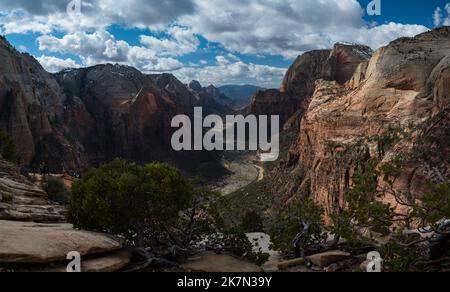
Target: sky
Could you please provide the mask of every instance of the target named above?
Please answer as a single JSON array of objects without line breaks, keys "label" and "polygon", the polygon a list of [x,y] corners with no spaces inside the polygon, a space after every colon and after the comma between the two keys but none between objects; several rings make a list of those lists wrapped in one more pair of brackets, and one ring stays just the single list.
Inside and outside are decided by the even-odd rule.
[{"label": "sky", "polygon": [[368,15],[367,7],[371,0],[227,0],[129,0],[125,1],[111,0],[0,0],[0,32],[19,50],[33,55],[48,72],[56,72],[66,68],[86,67],[104,63],[115,63],[133,66],[145,73],[171,73],[184,82],[198,79],[203,85],[250,84],[271,88],[278,87],[287,69],[297,56],[307,51],[332,47],[335,42],[346,42],[366,44],[376,49],[399,37],[412,36],[440,26],[450,25],[450,0],[381,0],[381,15]]}]

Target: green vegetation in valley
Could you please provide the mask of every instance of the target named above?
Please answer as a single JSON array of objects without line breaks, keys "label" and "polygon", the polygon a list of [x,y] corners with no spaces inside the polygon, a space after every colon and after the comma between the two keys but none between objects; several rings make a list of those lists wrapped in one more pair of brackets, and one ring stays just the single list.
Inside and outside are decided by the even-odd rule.
[{"label": "green vegetation in valley", "polygon": [[179,262],[202,250],[223,250],[231,252],[254,262],[261,263],[265,257],[262,253],[254,252],[252,245],[242,231],[229,229],[224,227],[224,221],[217,209],[218,194],[204,187],[198,186],[190,180],[184,177],[178,169],[163,163],[154,163],[143,166],[117,159],[112,162],[91,170],[82,180],[74,184],[68,212],[68,219],[77,228],[114,234],[125,238],[129,245],[141,249],[149,249],[159,257]]}]

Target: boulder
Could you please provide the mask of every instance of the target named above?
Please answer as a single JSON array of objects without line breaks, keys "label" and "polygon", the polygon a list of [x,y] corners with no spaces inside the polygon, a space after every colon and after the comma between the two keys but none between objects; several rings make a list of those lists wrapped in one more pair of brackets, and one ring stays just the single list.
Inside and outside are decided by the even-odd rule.
[{"label": "boulder", "polygon": [[334,263],[350,258],[351,255],[348,253],[340,251],[328,251],[330,252],[326,252],[310,256],[307,259],[313,264],[317,266],[324,267],[328,266]]},{"label": "boulder", "polygon": [[[105,254],[100,257],[84,259],[82,259],[81,264],[81,272],[86,273],[102,273],[115,272],[119,271],[124,268],[130,263],[132,254],[128,251],[124,250],[120,250],[109,254]],[[62,265],[55,268],[41,270],[40,272],[49,272],[64,273],[67,269],[66,265]]]},{"label": "boulder", "polygon": [[66,211],[64,207],[48,200],[47,195],[43,190],[30,182],[20,174],[18,168],[14,165],[0,158],[0,220],[26,221],[45,222],[60,222],[64,220]]}]

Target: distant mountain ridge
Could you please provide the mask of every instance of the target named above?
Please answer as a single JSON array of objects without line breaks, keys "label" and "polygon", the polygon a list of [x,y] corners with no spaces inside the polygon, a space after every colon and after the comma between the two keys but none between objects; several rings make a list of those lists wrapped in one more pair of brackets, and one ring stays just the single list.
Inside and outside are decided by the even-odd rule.
[{"label": "distant mountain ridge", "polygon": [[258,86],[250,85],[226,85],[218,87],[218,88],[222,94],[223,94],[233,101],[235,109],[240,109],[248,105],[251,101],[253,95],[260,91],[263,91],[267,89]]}]

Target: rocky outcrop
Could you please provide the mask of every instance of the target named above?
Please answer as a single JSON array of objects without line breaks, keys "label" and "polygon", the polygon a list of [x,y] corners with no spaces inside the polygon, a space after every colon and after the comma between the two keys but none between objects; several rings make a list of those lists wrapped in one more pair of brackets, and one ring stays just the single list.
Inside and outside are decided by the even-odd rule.
[{"label": "rocky outcrop", "polygon": [[[33,57],[17,52],[4,38],[0,38],[0,57],[2,61],[0,68],[0,129],[9,134],[16,145],[22,160],[22,167],[36,171],[44,166],[54,173],[77,173],[85,171],[89,167],[119,157],[142,163],[154,161],[165,161],[183,167],[185,155],[173,152],[170,141],[172,132],[171,121],[174,116],[180,114],[192,115],[194,106],[203,106],[206,114],[214,113],[223,114],[233,111],[218,101],[213,87],[204,89],[201,94],[190,89],[171,74],[146,75],[131,67],[110,64],[78,69],[68,69],[53,75],[47,73]],[[203,154],[195,154],[198,159],[191,159],[189,169],[200,167]],[[209,159],[211,154],[204,154]]]},{"label": "rocky outcrop", "polygon": [[122,248],[122,241],[107,235],[73,229],[72,225],[63,223],[65,216],[65,208],[49,200],[46,193],[41,189],[20,175],[17,167],[0,158],[0,271],[5,268],[17,271],[66,271],[66,257],[69,252],[76,251],[82,256],[82,271],[88,272],[115,271],[119,270],[126,266],[131,260],[131,254]]},{"label": "rocky outcrop", "polygon": [[40,224],[28,222],[0,221],[0,232],[1,236],[0,245],[0,263],[38,264],[65,261],[68,253],[72,251],[77,251],[83,256],[90,254],[104,253],[121,249],[122,244],[114,239],[102,234],[74,230],[70,224]]},{"label": "rocky outcrop", "polygon": [[15,143],[22,159],[23,165],[39,164],[44,159],[51,167],[82,168],[87,165],[79,144],[69,142],[66,129],[63,127],[65,99],[62,91],[54,78],[44,70],[38,62],[31,55],[18,53],[4,38],[0,38],[0,58],[2,62],[0,66],[0,129],[9,134]]},{"label": "rocky outcrop", "polygon": [[28,221],[41,222],[59,222],[63,220],[65,216],[65,208],[61,206],[49,201],[45,192],[21,176],[16,166],[0,158],[0,220]]},{"label": "rocky outcrop", "polygon": [[287,72],[279,90],[270,90],[259,92],[253,97],[251,104],[247,109],[247,112],[259,115],[271,115],[275,114],[280,115],[280,120],[283,124],[288,121],[293,114],[298,112],[302,115],[307,108],[311,97],[315,90],[316,86],[316,81],[320,79],[338,82],[340,84],[347,82],[353,75],[361,63],[365,62],[371,57],[372,51],[369,47],[358,45],[354,45],[336,44],[332,50],[321,50],[309,52],[299,56]]},{"label": "rocky outcrop", "polygon": [[211,114],[224,115],[233,112],[233,101],[223,94],[221,93],[219,89],[212,85],[210,85],[207,87],[203,87],[199,82],[194,80],[188,86],[191,92],[197,96],[198,101],[196,105],[202,107],[204,114],[208,115]]},{"label": "rocky outcrop", "polygon": [[[101,65],[93,67],[75,70],[67,70],[55,75],[69,100],[73,101],[67,108],[75,107],[80,110],[79,114],[72,115],[73,120],[69,119],[67,121],[73,133],[77,133],[73,140],[83,145],[85,151],[89,156],[89,164],[95,164],[110,160],[116,157],[120,157],[139,162],[147,162],[170,156],[171,118],[177,114],[187,113],[188,105],[192,101],[190,97],[177,95],[185,104],[174,98],[171,94],[179,91],[179,86],[174,79],[164,75],[159,79],[151,78],[130,67],[115,65]],[[154,80],[160,84],[162,88],[157,85]],[[80,123],[77,118],[81,118]]]},{"label": "rocky outcrop", "polygon": [[397,155],[405,159],[402,176],[396,187],[417,197],[423,192],[426,181],[448,182],[450,178],[449,144],[450,134],[449,124],[450,118],[448,109],[450,92],[449,82],[450,28],[443,28],[411,38],[402,38],[377,51],[369,61],[360,62],[367,54],[363,54],[351,65],[346,60],[353,60],[342,53],[342,48],[334,49],[331,65],[342,62],[345,66],[331,66],[331,72],[338,72],[333,81],[321,79],[315,82],[314,90],[308,108],[302,119],[298,141],[291,149],[288,164],[278,169],[277,188],[287,201],[294,196],[311,195],[324,206],[328,214],[332,212],[336,206],[345,206],[345,193],[351,185],[351,179],[355,171],[360,168],[372,157],[386,163]]}]

